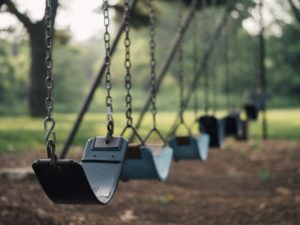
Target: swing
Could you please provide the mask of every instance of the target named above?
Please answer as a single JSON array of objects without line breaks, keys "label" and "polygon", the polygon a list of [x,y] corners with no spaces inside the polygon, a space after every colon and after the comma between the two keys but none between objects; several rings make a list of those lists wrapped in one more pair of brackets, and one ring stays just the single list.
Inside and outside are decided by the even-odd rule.
[{"label": "swing", "polygon": [[245,104],[244,107],[244,109],[248,119],[251,120],[257,121],[256,120],[258,119],[259,111],[258,107],[256,105],[252,104]]},{"label": "swing", "polygon": [[204,115],[206,116],[202,116],[198,119],[199,129],[200,132],[204,132],[208,134],[210,136],[210,140],[209,145],[211,147],[222,148],[223,146],[224,141],[225,125],[224,121],[222,120],[217,119],[214,115]]},{"label": "swing", "polygon": [[41,159],[33,163],[32,167],[42,187],[50,199],[55,203],[74,204],[97,204],[95,203],[106,204],[111,199],[117,186],[124,160],[127,146],[127,141],[121,137],[116,137],[110,140],[109,143],[106,143],[106,137],[97,137],[89,140],[87,143],[84,155],[80,163],[72,160],[61,160]]},{"label": "swing", "polygon": [[241,120],[241,133],[237,136],[236,137],[237,140],[241,140],[242,141],[248,140],[249,136],[249,122],[246,118],[246,120]]},{"label": "swing", "polygon": [[259,113],[261,110],[265,108],[265,103],[267,99],[267,98],[262,96],[261,93],[251,93],[247,95],[246,95],[244,107],[244,109],[248,119],[257,121],[256,120],[258,119]]},{"label": "swing", "polygon": [[230,114],[226,116],[223,120],[224,120],[225,132],[225,136],[233,136],[235,137],[242,136],[242,123],[240,118],[240,114],[237,112],[231,112]]},{"label": "swing", "polygon": [[[198,139],[193,136],[190,129],[185,122],[183,117],[185,105],[184,100],[184,92],[183,61],[183,47],[180,43],[179,50],[179,60],[178,67],[179,65],[178,81],[180,92],[180,113],[179,111],[180,120],[179,124],[175,128],[173,132],[174,136],[168,141],[170,145],[174,151],[173,157],[175,161],[184,160],[191,160],[195,159],[202,160],[207,160],[208,155],[209,137],[206,133],[202,133]],[[178,129],[181,125],[185,127],[188,132],[188,136],[177,136],[176,134]]]},{"label": "swing", "polygon": [[130,66],[131,64],[130,60],[129,17],[127,13],[126,22],[125,36],[126,57],[125,68],[126,66],[125,86],[127,90],[126,102],[127,110],[126,114],[127,120],[127,124],[122,133],[121,136],[123,136],[127,129],[131,129],[136,137],[139,139],[140,144],[129,144],[126,156],[120,179],[123,181],[128,181],[132,179],[155,179],[160,181],[164,181],[167,179],[170,169],[172,160],[173,150],[169,147],[167,145],[154,147],[154,146],[145,144],[152,133],[156,132],[163,141],[164,139],[156,127],[156,106],[155,104],[156,96],[155,57],[154,53],[155,49],[155,44],[154,37],[155,33],[153,7],[153,0],[149,0],[150,17],[149,29],[150,31],[151,68],[151,80],[152,108],[153,122],[154,126],[147,136],[145,140],[142,139],[136,129],[132,125],[132,118],[131,114],[132,110],[132,99],[130,91],[132,85],[131,80]]},{"label": "swing", "polygon": [[154,179],[164,181],[167,179],[170,169],[172,161],[173,151],[170,147],[166,146],[162,147],[158,146],[156,150],[154,146],[140,145],[135,145],[133,144],[128,146],[126,157],[120,179],[123,181],[128,181],[132,179]]},{"label": "swing", "polygon": [[[46,99],[47,116],[44,122],[46,137],[48,159],[40,159],[34,162],[32,166],[36,176],[48,197],[55,203],[74,204],[107,204],[111,199],[117,187],[124,161],[128,142],[122,137],[113,137],[114,123],[112,115],[112,98],[110,95],[111,86],[110,75],[110,61],[109,48],[106,48],[107,71],[106,74],[107,100],[106,105],[108,109],[108,115],[107,136],[92,138],[88,140],[82,159],[80,163],[72,160],[57,159],[55,152],[55,145],[56,139],[54,130],[55,126],[55,121],[51,114],[53,110],[54,102],[52,98],[53,81],[51,51],[52,43],[51,0],[46,0],[46,7],[45,17],[46,25],[46,79],[48,95]],[[108,0],[104,1],[105,29],[105,36],[109,38],[108,28],[109,24],[108,7]],[[110,39],[105,37],[105,45],[109,46]]]},{"label": "swing", "polygon": [[210,140],[210,136],[203,132],[198,140],[193,136],[191,134],[189,128],[185,125],[189,132],[189,136],[176,136],[172,137],[169,141],[170,146],[172,147],[174,151],[174,155],[173,157],[175,161],[184,160],[191,160],[196,159],[205,161],[208,157],[209,144]]},{"label": "swing", "polygon": [[[229,111],[228,115],[223,118],[224,122],[225,130],[225,136],[232,136],[237,137],[242,136],[242,125],[239,112],[235,110],[235,107],[233,103],[232,105],[232,98],[230,94],[234,86],[233,87],[232,71],[229,71],[230,66],[229,68],[231,58],[229,54],[228,53],[228,48],[229,42],[228,38],[229,34],[233,32],[232,29],[233,29],[230,22],[228,22],[228,29],[225,36],[225,41],[224,39],[225,44],[224,51],[224,60],[226,68],[226,90],[227,106],[227,110]],[[236,29],[234,30],[235,35],[233,36],[237,39],[230,38],[234,44],[234,46],[238,46],[238,42],[239,43]],[[239,61],[240,71],[241,69],[241,61]],[[239,57],[240,59],[240,55],[238,55]],[[241,71],[238,72],[241,73]]]}]

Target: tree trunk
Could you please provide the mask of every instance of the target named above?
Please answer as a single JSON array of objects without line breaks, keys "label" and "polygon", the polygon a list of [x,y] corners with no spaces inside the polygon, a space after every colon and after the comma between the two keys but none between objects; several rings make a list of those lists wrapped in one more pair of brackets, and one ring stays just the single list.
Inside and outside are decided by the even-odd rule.
[{"label": "tree trunk", "polygon": [[[6,4],[7,8],[7,11],[15,15],[18,20],[22,23],[27,30],[29,34],[30,38],[31,56],[30,75],[29,98],[29,112],[32,117],[41,117],[46,115],[45,102],[46,93],[45,80],[45,54],[46,56],[45,47],[45,26],[44,21],[45,17],[41,20],[35,23],[34,23],[27,17],[26,13],[22,13],[15,7],[14,1],[8,0],[0,0],[0,8],[2,4]],[[54,28],[54,23],[57,11],[58,5],[58,0],[51,0],[52,14],[52,22]]]},{"label": "tree trunk", "polygon": [[45,102],[46,93],[45,82],[45,46],[45,39],[44,22],[39,22],[34,24],[29,34],[30,36],[31,57],[30,74],[29,100],[29,105],[30,115],[33,117],[41,117],[46,115]]}]

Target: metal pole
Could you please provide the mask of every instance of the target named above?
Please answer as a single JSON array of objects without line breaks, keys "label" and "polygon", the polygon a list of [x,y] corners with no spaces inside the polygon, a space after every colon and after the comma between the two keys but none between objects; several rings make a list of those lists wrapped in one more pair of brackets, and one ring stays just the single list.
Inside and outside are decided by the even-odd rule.
[{"label": "metal pole", "polygon": [[[103,61],[103,63],[98,74],[95,79],[87,96],[86,99],[83,104],[76,120],[73,126],[65,143],[61,153],[60,158],[65,158],[72,143],[74,139],[81,124],[83,118],[88,109],[93,97],[96,90],[99,86],[103,77],[106,67],[105,61]],[[110,53],[111,57],[114,54],[116,47],[122,35],[125,25],[125,23],[124,18],[113,42],[112,43]],[[137,0],[132,0],[129,7],[129,11],[132,11],[135,6],[137,2]]]},{"label": "metal pole", "polygon": [[264,30],[263,11],[262,13],[263,7],[263,0],[260,0],[259,4],[260,20],[260,25],[261,27],[259,37],[259,52],[260,58],[259,56],[260,61],[259,63],[260,71],[259,69],[260,75],[260,81],[261,91],[262,96],[264,99],[264,106],[262,110],[262,138],[267,140],[268,136],[267,117],[267,87],[266,70],[264,62],[265,60],[265,43],[264,34]]},{"label": "metal pole", "polygon": [[[233,4],[236,0],[228,0],[225,11],[222,17],[221,21],[215,31],[202,57],[201,63],[200,64],[190,85],[190,87],[186,97],[184,106],[182,110],[185,110],[188,105],[189,102],[193,92],[194,92],[195,86],[199,79],[203,74],[204,73],[206,64],[212,53],[214,49],[215,45],[221,34],[223,29],[227,22],[228,17],[230,14]],[[173,134],[178,119],[178,115],[170,130],[169,135]],[[181,112],[180,111],[179,116]]]},{"label": "metal pole", "polygon": [[[179,46],[179,44],[184,36],[189,26],[193,16],[195,12],[198,1],[199,0],[193,0],[190,5],[189,8],[187,15],[183,18],[182,23],[182,27],[181,32],[177,32],[171,43],[167,53],[159,68],[158,72],[157,85],[157,93],[159,90],[160,86],[173,59]],[[138,119],[136,125],[135,124],[136,129],[139,129],[146,113],[149,107],[151,100],[151,94],[149,94],[144,106],[141,111]],[[128,140],[133,141],[134,137],[133,133]]]}]

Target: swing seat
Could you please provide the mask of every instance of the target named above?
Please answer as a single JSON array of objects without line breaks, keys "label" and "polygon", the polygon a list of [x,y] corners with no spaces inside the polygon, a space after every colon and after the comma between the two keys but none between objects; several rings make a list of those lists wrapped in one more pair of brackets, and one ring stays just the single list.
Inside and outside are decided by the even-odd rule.
[{"label": "swing seat", "polygon": [[180,136],[171,138],[169,141],[170,146],[172,147],[174,151],[174,155],[173,157],[175,161],[184,160],[191,160],[195,159],[202,160],[206,160],[208,155],[209,143],[209,135],[205,134],[202,134],[198,140],[195,137],[191,136]]},{"label": "swing seat", "polygon": [[258,118],[259,113],[259,109],[256,105],[252,104],[248,104],[244,105],[244,110],[245,108],[246,115],[248,119],[256,121]]},{"label": "swing seat", "polygon": [[248,140],[249,136],[249,124],[248,120],[241,120],[241,127],[242,127],[241,131],[242,131],[240,135],[235,138],[238,140],[239,140],[243,141]]},{"label": "swing seat", "polygon": [[170,169],[173,155],[173,151],[169,146],[153,148],[153,146],[129,145],[127,150],[126,157],[122,171],[120,179],[123,181],[128,181],[132,179],[155,179],[160,181],[164,181],[167,179]]},{"label": "swing seat", "polygon": [[209,143],[209,147],[215,147],[222,148],[224,140],[225,125],[223,120],[219,120],[215,117],[206,115],[207,116],[203,116],[198,119],[199,125],[199,130],[200,132],[208,134],[210,138]]},{"label": "swing seat", "polygon": [[225,136],[233,136],[235,137],[242,136],[242,125],[239,113],[231,113],[223,119],[225,124]]},{"label": "swing seat", "polygon": [[52,164],[50,159],[41,159],[34,162],[32,166],[35,173],[43,189],[49,198],[55,203],[70,204],[100,204],[105,205],[110,201],[117,187],[123,165],[123,164],[128,143],[123,137],[116,137],[110,140],[108,144],[105,141],[106,137],[97,137],[88,140],[83,157],[80,163],[70,160],[56,160],[54,165]]}]

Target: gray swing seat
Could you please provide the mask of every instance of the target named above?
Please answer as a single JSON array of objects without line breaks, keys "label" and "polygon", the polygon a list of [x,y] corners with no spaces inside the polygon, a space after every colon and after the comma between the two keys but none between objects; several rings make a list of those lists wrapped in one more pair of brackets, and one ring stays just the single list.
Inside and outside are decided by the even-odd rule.
[{"label": "gray swing seat", "polygon": [[202,160],[207,160],[209,147],[210,139],[209,135],[204,133],[202,133],[200,137],[198,139],[192,136],[179,136],[171,138],[169,141],[170,146],[172,147],[174,151],[174,155],[173,157],[175,161],[184,160],[191,160],[195,159]]},{"label": "gray swing seat", "polygon": [[32,166],[35,173],[43,189],[49,198],[55,203],[70,204],[100,204],[105,205],[111,200],[117,187],[119,180],[125,157],[128,141],[122,137],[117,137],[113,138],[106,144],[106,137],[97,137],[88,140],[83,157],[80,163],[72,160],[56,160],[53,162],[49,159],[41,159],[34,162]]},{"label": "gray swing seat", "polygon": [[[127,181],[133,179],[155,179],[160,181],[164,181],[167,179],[170,169],[172,161],[173,154],[173,150],[168,146],[160,147],[155,149],[151,146],[133,145],[129,145],[128,148],[124,164],[121,175],[121,181]],[[156,153],[155,150],[159,150]]]}]

